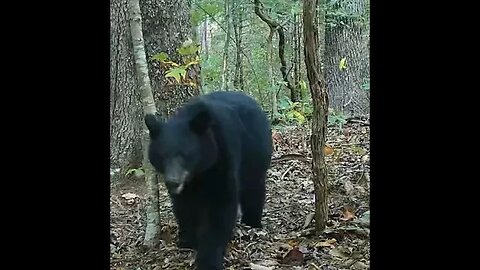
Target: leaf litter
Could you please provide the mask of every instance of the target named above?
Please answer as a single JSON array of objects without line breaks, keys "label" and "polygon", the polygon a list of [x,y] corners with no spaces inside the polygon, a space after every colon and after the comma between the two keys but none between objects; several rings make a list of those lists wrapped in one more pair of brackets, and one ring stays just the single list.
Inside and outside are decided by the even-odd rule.
[{"label": "leaf litter", "polygon": [[[355,269],[369,269],[370,257],[369,225],[370,221],[369,201],[370,189],[370,149],[369,126],[360,121],[347,123],[340,129],[334,126],[329,127],[326,142],[325,155],[328,172],[329,189],[328,194],[329,217],[325,231],[320,235],[314,235],[314,191],[311,172],[310,129],[308,125],[303,127],[286,127],[274,129],[272,136],[274,143],[273,161],[267,177],[267,193],[262,230],[250,228],[238,223],[233,238],[228,247],[224,269],[251,269],[255,270],[282,269],[319,269],[326,270]],[[157,247],[147,250],[141,246],[145,229],[145,207],[146,189],[143,181],[130,179],[120,186],[113,186],[110,199],[111,217],[110,270],[140,269],[144,270],[179,269],[194,269],[194,251],[178,249],[175,244],[177,235],[177,227],[165,188],[160,190],[161,240]]]}]

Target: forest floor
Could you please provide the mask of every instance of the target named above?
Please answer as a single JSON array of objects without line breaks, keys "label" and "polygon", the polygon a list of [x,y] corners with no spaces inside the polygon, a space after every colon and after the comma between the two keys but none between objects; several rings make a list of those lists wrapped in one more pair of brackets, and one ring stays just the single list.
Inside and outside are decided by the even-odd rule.
[{"label": "forest floor", "polygon": [[[329,126],[327,138],[326,161],[329,171],[328,177],[329,185],[328,197],[329,217],[326,230],[319,236],[313,235],[314,191],[310,164],[311,156],[309,141],[310,127],[288,127],[273,130],[274,148],[272,167],[268,173],[266,202],[263,221],[264,228],[260,230],[254,229],[238,224],[228,250],[225,263],[226,269],[250,269],[257,270],[280,269],[370,269],[370,259],[369,220],[370,172],[370,141],[368,120],[363,119],[353,119],[340,128],[336,126]],[[134,179],[121,186],[112,187],[110,203],[111,211],[111,239],[110,270],[130,270],[193,269],[194,251],[178,249],[175,244],[176,238],[176,224],[165,189],[161,189],[160,205],[163,240],[158,247],[151,250],[141,248],[145,227],[145,186],[143,181]]]}]

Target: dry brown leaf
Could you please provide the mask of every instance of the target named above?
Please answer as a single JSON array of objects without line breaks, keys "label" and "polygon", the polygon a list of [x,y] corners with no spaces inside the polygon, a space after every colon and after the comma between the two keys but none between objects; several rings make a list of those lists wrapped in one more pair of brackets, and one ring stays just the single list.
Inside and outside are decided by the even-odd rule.
[{"label": "dry brown leaf", "polygon": [[294,248],[288,252],[284,257],[282,261],[283,264],[286,264],[299,265],[303,264],[304,259],[304,255],[298,248]]},{"label": "dry brown leaf", "polygon": [[340,220],[345,221],[347,221],[353,219],[355,216],[353,209],[350,207],[344,207],[343,211],[343,215],[340,219]]},{"label": "dry brown leaf", "polygon": [[315,244],[315,247],[329,247],[333,248],[335,246],[332,244],[336,243],[336,239],[334,238],[330,239],[329,239],[325,241],[319,242]]},{"label": "dry brown leaf", "polygon": [[334,153],[334,149],[331,147],[327,145],[325,145],[324,150],[325,155],[330,155]]},{"label": "dry brown leaf", "polygon": [[299,241],[297,240],[289,240],[287,243],[292,247],[297,247],[299,245]]}]

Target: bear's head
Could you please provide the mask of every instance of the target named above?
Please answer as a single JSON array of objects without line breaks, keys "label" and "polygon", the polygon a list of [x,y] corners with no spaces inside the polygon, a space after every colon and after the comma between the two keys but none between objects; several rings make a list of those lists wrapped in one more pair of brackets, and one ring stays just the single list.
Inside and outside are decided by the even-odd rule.
[{"label": "bear's head", "polygon": [[201,107],[193,110],[184,110],[169,120],[164,122],[157,118],[156,115],[151,114],[145,115],[145,122],[149,131],[150,141],[148,152],[149,160],[156,171],[164,176],[165,184],[169,191],[175,194],[179,194],[184,188],[184,187],[195,175],[204,171],[211,167],[216,161],[218,153],[217,147],[212,129],[212,116],[206,107]]}]

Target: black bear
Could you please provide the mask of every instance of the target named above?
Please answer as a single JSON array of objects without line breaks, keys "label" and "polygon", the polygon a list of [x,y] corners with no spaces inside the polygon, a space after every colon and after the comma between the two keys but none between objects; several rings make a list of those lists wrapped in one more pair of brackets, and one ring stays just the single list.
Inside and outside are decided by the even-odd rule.
[{"label": "black bear", "polygon": [[195,249],[197,251],[196,264],[198,270],[222,270],[227,243],[231,240],[237,217],[238,206],[240,206],[243,224],[260,229],[266,189],[265,184],[266,174],[271,162],[272,146],[271,129],[269,121],[264,112],[254,100],[245,94],[238,92],[226,92],[220,91],[194,98],[178,110],[176,114],[165,122],[161,122],[153,115],[145,115],[145,122],[150,132],[149,159],[156,171],[162,174],[171,199],[179,230],[179,247]]}]

